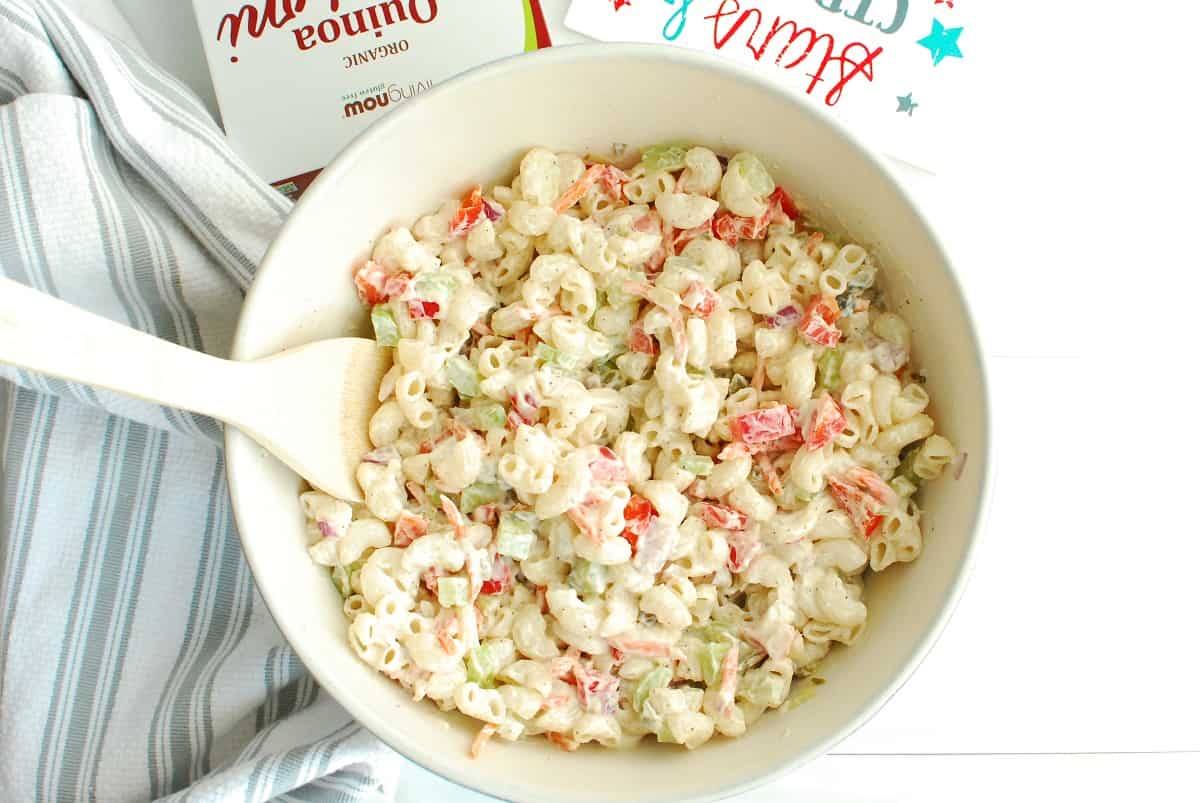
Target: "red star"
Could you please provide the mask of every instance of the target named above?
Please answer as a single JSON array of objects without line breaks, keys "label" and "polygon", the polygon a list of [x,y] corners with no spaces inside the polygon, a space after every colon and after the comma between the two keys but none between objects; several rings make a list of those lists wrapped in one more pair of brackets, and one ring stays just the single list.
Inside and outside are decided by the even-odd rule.
[{"label": "red star", "polygon": [[[631,6],[631,0],[613,0],[614,11],[618,11],[622,8],[626,6]],[[942,0],[938,0],[938,2],[942,2]]]},{"label": "red star", "polygon": [[[935,5],[946,4],[950,8],[954,8],[954,0],[935,0]],[[616,0],[616,2],[628,2],[628,0]]]}]

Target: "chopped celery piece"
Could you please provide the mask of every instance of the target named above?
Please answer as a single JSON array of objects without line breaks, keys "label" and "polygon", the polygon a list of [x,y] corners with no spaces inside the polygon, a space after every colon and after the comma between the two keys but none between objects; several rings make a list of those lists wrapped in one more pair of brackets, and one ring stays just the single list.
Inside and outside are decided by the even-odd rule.
[{"label": "chopped celery piece", "polygon": [[605,288],[605,292],[609,305],[618,306],[634,300],[634,296],[624,290],[624,282],[646,283],[647,278],[644,272],[636,271],[629,271],[616,279]]},{"label": "chopped celery piece", "polygon": [[539,343],[535,348],[534,354],[535,358],[549,364],[555,365],[567,370],[575,370],[580,367],[581,361],[575,357],[564,353],[544,343]]},{"label": "chopped celery piece", "polygon": [[711,686],[717,684],[720,678],[722,661],[732,646],[728,639],[706,643],[700,650],[700,661],[703,678],[706,684]]},{"label": "chopped celery piece", "polygon": [[457,577],[438,577],[437,582],[437,595],[439,604],[445,607],[460,607],[466,605],[468,594],[468,579]]},{"label": "chopped celery piece", "polygon": [[672,677],[672,671],[668,668],[661,665],[644,674],[636,686],[633,698],[634,709],[641,712],[652,691],[656,688],[664,688],[668,686]]},{"label": "chopped celery piece", "polygon": [[804,704],[816,696],[817,688],[824,681],[819,678],[809,677],[794,682],[792,691],[780,710],[784,712],[791,710],[795,707]]},{"label": "chopped celery piece", "polygon": [[477,683],[482,686],[491,686],[495,674],[498,670],[497,661],[490,647],[486,643],[468,650],[465,658],[468,681]]},{"label": "chopped celery piece", "polygon": [[743,375],[735,373],[731,378],[728,393],[730,395],[750,385],[749,380]]},{"label": "chopped celery piece", "polygon": [[739,172],[750,188],[756,195],[764,197],[772,193],[775,189],[775,183],[759,158],[750,152],[742,152],[735,155],[728,164],[727,171]]},{"label": "chopped celery piece", "polygon": [[350,579],[350,571],[339,563],[332,567],[331,574],[331,579],[335,588],[343,599],[349,596],[351,592]]},{"label": "chopped celery piece", "polygon": [[898,496],[905,497],[910,496],[918,490],[919,484],[913,481],[908,475],[901,474],[894,477],[888,484]]},{"label": "chopped celery piece", "polygon": [[477,430],[486,431],[504,427],[507,419],[507,414],[503,406],[497,403],[487,403],[472,408]]},{"label": "chopped celery piece", "polygon": [[388,347],[397,346],[399,339],[399,333],[396,321],[389,305],[385,304],[378,304],[373,307],[371,314],[371,319],[377,344],[382,347]]},{"label": "chopped celery piece", "polygon": [[739,665],[738,669],[739,673],[743,673],[753,668],[762,664],[766,659],[766,655],[750,644],[744,641],[739,641]]},{"label": "chopped celery piece", "polygon": [[840,382],[840,372],[843,359],[843,351],[839,348],[825,349],[818,362],[819,385],[829,390],[833,390]]},{"label": "chopped celery piece", "polygon": [[680,466],[683,470],[695,475],[704,477],[710,475],[714,467],[714,463],[711,457],[700,455],[692,455],[681,459]]},{"label": "chopped celery piece", "polygon": [[655,732],[656,739],[658,743],[677,743],[678,741],[670,729],[667,719],[664,717],[659,720],[658,726]]},{"label": "chopped celery piece", "polygon": [[790,679],[771,672],[766,669],[753,669],[746,672],[740,680],[737,693],[738,697],[756,705],[764,705],[770,707],[779,707],[785,699],[790,688]]},{"label": "chopped celery piece", "polygon": [[506,511],[501,514],[497,532],[497,550],[500,554],[509,556],[517,560],[524,560],[529,556],[535,537],[534,529],[537,522],[535,514],[529,511]]},{"label": "chopped celery piece", "polygon": [[422,273],[415,279],[414,288],[416,296],[423,300],[430,300],[448,302],[457,288],[457,282],[450,274],[440,271]]},{"label": "chopped celery piece", "polygon": [[536,515],[531,511],[505,511],[500,518],[498,534],[502,536],[506,533],[521,534],[533,534],[537,521]]},{"label": "chopped celery piece", "polygon": [[524,560],[529,557],[535,537],[532,533],[501,529],[497,537],[496,553],[510,557],[516,560]]},{"label": "chopped celery piece", "polygon": [[475,483],[462,491],[459,503],[459,509],[465,515],[470,515],[476,508],[501,501],[505,495],[505,490],[501,485],[490,483]]},{"label": "chopped celery piece", "polygon": [[431,505],[437,509],[441,509],[441,493],[437,488],[433,481],[431,480],[426,482],[424,489]]},{"label": "chopped celery piece", "polygon": [[626,353],[623,349],[619,349],[601,360],[594,362],[591,368],[592,373],[598,376],[602,387],[617,389],[624,384],[623,378],[617,365],[617,358]]},{"label": "chopped celery piece", "polygon": [[580,557],[574,563],[567,582],[580,594],[599,594],[604,592],[608,582],[608,570],[604,565],[593,563]]},{"label": "chopped celery piece", "polygon": [[450,383],[461,396],[468,397],[480,396],[480,378],[474,366],[463,355],[455,355],[446,361],[446,374]]},{"label": "chopped celery piece", "polygon": [[712,621],[704,625],[689,628],[688,632],[700,639],[707,642],[713,642],[726,641],[732,644],[733,636],[733,627],[716,621]]},{"label": "chopped celery piece", "polygon": [[641,162],[647,175],[664,171],[676,171],[685,167],[685,160],[689,147],[686,143],[670,142],[647,147],[643,152]]}]

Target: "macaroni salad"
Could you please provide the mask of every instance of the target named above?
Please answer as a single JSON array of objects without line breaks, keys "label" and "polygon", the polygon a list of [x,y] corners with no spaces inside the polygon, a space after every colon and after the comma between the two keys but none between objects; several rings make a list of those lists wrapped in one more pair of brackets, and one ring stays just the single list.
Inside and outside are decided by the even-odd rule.
[{"label": "macaroni salad", "polygon": [[541,733],[567,751],[592,741],[611,747],[631,746],[647,735],[695,749],[717,733],[736,738],[766,710],[801,701],[814,691],[817,664],[836,643],[851,645],[864,628],[863,575],[919,556],[923,540],[914,493],[955,458],[955,448],[936,431],[922,377],[909,362],[909,326],[883,303],[870,254],[806,225],[803,212],[752,153],[724,159],[708,149],[671,143],[649,148],[631,170],[537,147],[525,155],[512,185],[481,189],[383,237],[354,277],[380,345],[395,351],[368,434],[375,448],[357,469],[366,504],[354,505],[314,491],[302,496],[316,563],[329,567],[344,601],[350,645],[363,660],[416,695],[483,722],[472,756],[494,735],[510,740]]}]

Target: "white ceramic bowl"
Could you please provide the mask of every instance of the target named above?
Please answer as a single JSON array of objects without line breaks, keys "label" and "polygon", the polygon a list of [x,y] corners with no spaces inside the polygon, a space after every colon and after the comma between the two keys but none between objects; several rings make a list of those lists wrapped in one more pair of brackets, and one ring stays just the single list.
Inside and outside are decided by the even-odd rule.
[{"label": "white ceramic bowl", "polygon": [[364,725],[404,755],[448,779],[503,798],[544,803],[715,799],[746,790],[818,756],[865,722],[907,678],[939,634],[962,588],[981,516],[990,454],[987,397],[979,345],[959,286],[934,233],[885,167],[824,112],[737,66],[679,49],[629,45],[562,47],[510,59],[471,72],[401,106],[350,145],[306,192],[266,257],[244,306],[232,356],[248,360],[317,339],[365,332],[365,316],[350,281],[351,269],[390,223],[411,221],[476,183],[512,176],[521,154],[533,145],[608,154],[616,142],[638,147],[678,138],[729,154],[746,148],[762,156],[778,182],[799,195],[820,220],[846,232],[878,254],[893,303],[912,324],[915,357],[927,370],[940,430],[971,456],[960,480],[942,479],[923,493],[925,548],[920,560],[868,579],[869,623],[855,647],[835,650],[821,672],[828,680],[814,700],[787,713],[769,712],[739,740],[717,738],[696,752],[647,743],[632,752],[587,748],[567,755],[540,738],[513,744],[496,741],[474,762],[466,754],[477,724],[407,698],[400,688],[360,662],[348,647],[341,603],[325,571],[309,562],[297,495],[303,487],[299,478],[234,429],[227,434],[228,477],[244,549],[264,598],[281,629],[321,685]]}]

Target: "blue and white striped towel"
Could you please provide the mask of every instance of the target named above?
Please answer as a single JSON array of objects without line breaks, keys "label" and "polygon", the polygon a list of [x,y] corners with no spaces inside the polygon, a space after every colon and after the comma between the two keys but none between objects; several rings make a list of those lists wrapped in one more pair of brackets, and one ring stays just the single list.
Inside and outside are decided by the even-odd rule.
[{"label": "blue and white striped towel", "polygon": [[[218,426],[211,420],[0,367],[0,801],[122,801],[169,797],[194,800],[481,800],[405,761],[361,729],[316,685],[278,633],[255,589],[236,536],[225,484]],[[0,273],[121,322],[217,355],[227,354],[241,297],[268,242],[288,212],[288,204],[233,156],[213,120],[190,92],[141,57],[81,22],[53,0],[0,0]]]}]

